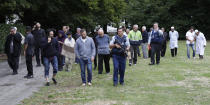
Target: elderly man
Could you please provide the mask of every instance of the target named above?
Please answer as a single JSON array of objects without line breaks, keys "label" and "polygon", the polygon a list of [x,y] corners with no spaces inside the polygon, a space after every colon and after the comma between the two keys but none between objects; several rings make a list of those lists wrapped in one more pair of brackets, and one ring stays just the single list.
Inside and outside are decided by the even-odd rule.
[{"label": "elderly man", "polygon": [[91,81],[92,83],[92,63],[94,60],[96,52],[95,50],[95,46],[94,42],[92,38],[88,37],[85,29],[83,29],[79,32],[81,33],[81,37],[78,38],[80,39],[77,39],[75,47],[75,51],[76,55],[80,62],[81,74],[82,82],[83,82],[82,86],[86,86],[86,74],[85,70],[87,67],[88,78],[87,76],[88,80],[88,82],[87,80],[89,86],[93,85],[92,84]]},{"label": "elderly man", "polygon": [[190,58],[190,46],[192,48],[193,52],[193,57],[195,60],[195,45],[194,47],[195,39],[195,34],[194,29],[192,26],[190,29],[186,34],[186,40],[187,52],[187,56],[189,60]]},{"label": "elderly man", "polygon": [[179,34],[172,25],[171,29],[170,33],[169,31],[170,42],[171,56],[173,57],[177,55],[178,43]]},{"label": "elderly man", "polygon": [[129,61],[129,66],[131,66],[133,62],[134,65],[138,64],[137,63],[137,58],[138,48],[141,43],[142,38],[142,34],[141,33],[138,29],[138,25],[134,25],[133,28],[134,29],[130,31],[128,35],[129,41],[130,41],[131,49],[130,48],[131,52],[131,59]]},{"label": "elderly man", "polygon": [[126,50],[128,51],[130,47],[129,39],[124,35],[123,34],[123,29],[121,28],[118,29],[118,34],[112,37],[112,40],[110,42],[110,48],[112,49],[112,53],[114,68],[113,78],[114,86],[117,86],[118,84],[118,73],[120,76],[120,81],[119,81],[121,85],[124,85],[124,77],[126,65]]},{"label": "elderly man", "polygon": [[19,60],[19,59],[21,52],[21,38],[22,38],[20,34],[18,33],[17,32],[16,28],[14,27],[13,26],[10,30],[10,34],[6,37],[5,48],[5,50],[4,48],[6,54],[8,58],[8,63],[10,67],[10,69],[11,67],[13,71],[13,75],[14,75],[18,74]]},{"label": "elderly man", "polygon": [[109,66],[110,54],[109,45],[110,39],[108,35],[104,34],[104,33],[103,29],[99,29],[98,32],[98,36],[96,36],[97,51],[98,53],[98,73],[101,74],[102,74],[103,70],[103,60],[105,64],[106,73],[109,73],[110,71],[110,64]]},{"label": "elderly man", "polygon": [[156,56],[156,64],[158,65],[160,62],[160,52],[163,39],[163,33],[160,29],[159,31],[158,23],[154,23],[152,33],[151,31],[148,43],[148,46],[151,47],[151,63],[148,65],[155,65],[155,54]]},{"label": "elderly man", "polygon": [[148,48],[147,50],[148,40],[148,34],[146,30],[146,26],[143,26],[142,29],[142,38],[143,38],[141,46],[142,45],[143,58],[146,59],[148,58],[148,50],[147,52]]},{"label": "elderly man", "polygon": [[205,49],[206,45],[206,39],[203,33],[197,30],[195,30],[196,38],[196,55],[197,53],[199,55],[199,59],[203,59]]}]

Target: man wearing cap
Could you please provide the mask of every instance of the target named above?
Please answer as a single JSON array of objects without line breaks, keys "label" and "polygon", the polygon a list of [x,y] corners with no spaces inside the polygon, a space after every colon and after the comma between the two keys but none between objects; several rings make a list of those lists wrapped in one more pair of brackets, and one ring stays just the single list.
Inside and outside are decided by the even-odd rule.
[{"label": "man wearing cap", "polygon": [[177,55],[178,43],[179,34],[172,25],[171,29],[170,33],[169,31],[170,42],[171,56],[174,57]]},{"label": "man wearing cap", "polygon": [[206,39],[203,33],[197,30],[195,30],[196,38],[196,55],[197,53],[199,55],[199,59],[203,59],[205,49],[206,45]]},{"label": "man wearing cap", "polygon": [[192,26],[190,29],[186,34],[186,40],[187,52],[187,56],[189,60],[190,58],[190,46],[192,48],[193,52],[193,58],[195,58],[195,45],[194,47],[195,39],[195,34],[194,29]]}]

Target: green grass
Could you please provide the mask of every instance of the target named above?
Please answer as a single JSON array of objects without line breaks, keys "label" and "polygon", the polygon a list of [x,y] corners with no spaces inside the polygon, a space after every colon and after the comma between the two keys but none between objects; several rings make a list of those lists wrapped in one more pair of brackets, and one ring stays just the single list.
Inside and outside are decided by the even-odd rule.
[{"label": "green grass", "polygon": [[[82,87],[81,85],[80,70],[78,65],[74,67],[73,72],[59,72],[57,78],[59,83],[57,86],[43,87],[31,97],[22,101],[22,104],[29,105],[39,105],[43,104],[60,105],[84,105],[82,104],[91,105],[206,105],[210,104],[210,70],[209,72],[210,65],[210,61],[208,61],[210,58],[210,48],[208,45],[205,51],[206,55],[204,60],[194,59],[187,59],[185,42],[180,40],[178,52],[178,56],[174,58],[171,57],[169,47],[167,50],[166,57],[162,58],[160,65],[148,66],[150,59],[144,60],[139,57],[137,66],[127,67],[125,77],[125,85],[123,86],[113,87],[112,76],[112,72],[110,74],[106,74],[98,75],[96,71],[93,70],[93,86],[89,87]],[[113,64],[111,60],[111,72],[113,69]]]}]

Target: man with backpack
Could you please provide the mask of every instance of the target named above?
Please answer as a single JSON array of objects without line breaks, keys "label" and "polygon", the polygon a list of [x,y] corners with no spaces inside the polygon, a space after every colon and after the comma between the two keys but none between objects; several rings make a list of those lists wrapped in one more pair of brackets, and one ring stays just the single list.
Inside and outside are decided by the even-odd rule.
[{"label": "man with backpack", "polygon": [[156,54],[156,64],[158,65],[160,62],[160,53],[163,40],[163,33],[160,29],[159,31],[158,23],[154,23],[153,25],[153,29],[151,33],[150,34],[148,42],[148,47],[151,47],[151,63],[148,65],[155,65],[155,60],[154,58]]}]

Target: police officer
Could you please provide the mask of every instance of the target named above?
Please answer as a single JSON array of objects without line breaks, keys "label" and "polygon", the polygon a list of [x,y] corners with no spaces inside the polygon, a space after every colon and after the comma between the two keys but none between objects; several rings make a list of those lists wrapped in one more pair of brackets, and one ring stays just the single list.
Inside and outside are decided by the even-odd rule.
[{"label": "police officer", "polygon": [[155,65],[155,60],[154,58],[156,54],[156,64],[158,65],[160,62],[160,53],[163,40],[163,33],[160,29],[159,31],[158,23],[154,23],[153,25],[153,29],[151,33],[150,34],[148,42],[148,46],[151,47],[151,63],[148,65]]},{"label": "police officer", "polygon": [[112,53],[114,68],[113,78],[114,86],[117,86],[118,84],[118,74],[120,74],[120,81],[119,81],[121,85],[124,85],[124,76],[126,65],[126,54],[125,52],[129,50],[130,46],[129,40],[128,37],[126,37],[123,33],[123,29],[121,28],[118,29],[118,34],[112,37],[112,40],[110,42],[110,48],[112,49]]}]

